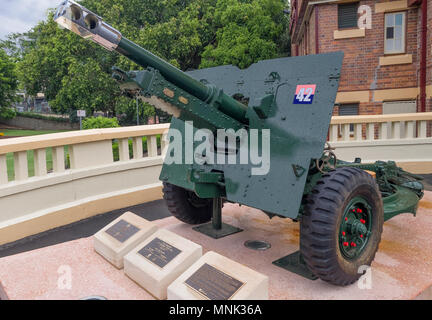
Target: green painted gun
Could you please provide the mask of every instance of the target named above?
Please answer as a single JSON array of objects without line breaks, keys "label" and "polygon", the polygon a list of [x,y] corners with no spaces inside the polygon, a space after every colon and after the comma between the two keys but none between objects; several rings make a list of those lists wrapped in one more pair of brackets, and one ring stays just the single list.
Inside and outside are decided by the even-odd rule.
[{"label": "green painted gun", "polygon": [[312,279],[319,278],[337,285],[347,285],[356,281],[361,275],[358,270],[365,265],[370,265],[378,248],[384,221],[400,213],[416,213],[418,203],[423,195],[423,187],[418,177],[402,170],[393,162],[361,163],[360,159],[352,163],[337,160],[330,146],[325,147],[328,130],[338,88],[343,56],[343,52],[261,61],[243,70],[233,66],[224,66],[187,72],[183,72],[122,36],[120,32],[104,22],[102,18],[73,1],[64,1],[59,7],[54,18],[60,25],[112,51],[116,51],[143,67],[142,71],[125,72],[115,67],[113,75],[127,94],[138,97],[173,116],[169,133],[170,141],[160,177],[164,186],[164,197],[171,213],[185,223],[200,224],[194,229],[217,239],[242,230],[222,222],[221,211],[224,202],[239,203],[263,210],[270,218],[275,216],[300,221],[300,250],[273,263]]}]

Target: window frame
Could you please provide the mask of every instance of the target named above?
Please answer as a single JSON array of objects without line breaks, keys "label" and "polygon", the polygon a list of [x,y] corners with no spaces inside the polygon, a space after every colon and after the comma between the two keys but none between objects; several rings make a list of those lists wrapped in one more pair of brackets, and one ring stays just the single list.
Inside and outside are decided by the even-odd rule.
[{"label": "window frame", "polygon": [[[393,55],[402,54],[406,53],[407,45],[406,46],[407,30],[407,22],[406,24],[407,16],[406,11],[400,11],[396,12],[389,12],[384,14],[384,33],[383,31],[384,37],[384,54],[387,55]],[[402,45],[402,50],[393,50],[391,51],[387,49],[387,16],[392,15],[396,16],[395,15],[397,14],[402,14]]]},{"label": "window frame", "polygon": [[[357,113],[354,115],[359,115],[360,113],[360,103],[340,103],[338,106],[338,116],[351,116],[349,115],[341,115],[341,108],[349,106],[353,107],[354,105],[356,108]],[[354,134],[355,126],[352,124],[350,124],[350,135],[352,135]],[[342,132],[342,127],[343,126],[339,125],[339,132]]]},{"label": "window frame", "polygon": [[[358,9],[360,5],[360,1],[354,1],[356,2],[348,3],[343,3],[337,4],[337,8],[338,30],[343,30],[358,29]],[[346,27],[342,27],[341,28],[339,19],[340,20],[339,16],[340,12],[340,7],[345,6],[353,5],[355,4],[356,6],[356,16],[355,25],[353,26]]]}]

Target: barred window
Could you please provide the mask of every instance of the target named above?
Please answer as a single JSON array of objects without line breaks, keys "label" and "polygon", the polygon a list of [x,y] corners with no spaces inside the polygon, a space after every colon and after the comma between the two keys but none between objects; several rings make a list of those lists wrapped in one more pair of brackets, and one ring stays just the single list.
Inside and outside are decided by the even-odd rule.
[{"label": "barred window", "polygon": [[[342,104],[340,105],[339,106],[339,116],[349,116],[358,115],[359,113],[359,104]],[[352,124],[350,124],[350,132],[354,132],[354,125]]]},{"label": "barred window", "polygon": [[351,28],[357,28],[358,26],[358,13],[359,1],[354,3],[342,4],[338,4],[338,28],[340,29]]}]

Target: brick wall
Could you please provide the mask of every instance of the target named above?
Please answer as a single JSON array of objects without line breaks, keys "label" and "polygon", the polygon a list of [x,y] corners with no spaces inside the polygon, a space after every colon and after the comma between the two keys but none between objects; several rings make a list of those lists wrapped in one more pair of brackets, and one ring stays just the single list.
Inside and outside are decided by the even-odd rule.
[{"label": "brick wall", "polygon": [[[384,13],[375,13],[375,3],[388,2],[384,0],[373,1],[369,0],[362,0],[359,5],[369,5],[372,10],[372,29],[366,29],[366,37],[334,40],[334,31],[338,29],[337,20],[337,4],[332,3],[317,5],[318,11],[319,53],[339,51],[344,51],[345,55],[342,71],[339,91],[369,91],[384,89],[395,89],[419,87],[420,50],[418,49],[420,44],[420,27],[421,9],[416,7],[406,10],[406,54],[411,54],[414,63],[384,66],[379,66],[379,58],[384,56]],[[308,50],[307,54],[315,54],[315,12],[311,13],[307,27]],[[359,114],[382,114],[382,102],[374,100],[371,94],[372,101],[368,103],[359,103]],[[432,37],[429,33],[428,42],[428,85],[432,85],[431,79],[432,69],[432,58],[431,54]],[[432,27],[432,0],[428,0],[428,25]],[[303,54],[305,49],[304,34],[300,42],[299,55]],[[432,102],[428,98],[427,111],[432,111]],[[293,54],[296,46],[293,46]],[[337,114],[337,107],[334,112]],[[431,27],[428,32],[432,32]]]},{"label": "brick wall", "polygon": [[334,40],[333,37],[334,30],[338,30],[337,21],[337,4],[328,4],[320,5],[319,14],[319,49],[320,53],[337,51],[344,51],[345,55],[344,60],[339,91],[347,91],[368,90],[402,88],[413,87],[417,87],[417,9],[407,11],[407,48],[406,53],[413,54],[413,64],[385,66],[379,66],[379,57],[384,56],[384,13],[375,14],[374,5],[375,1],[362,1],[359,3],[371,6],[372,10],[372,29],[366,31],[366,36],[361,38],[355,38]]},{"label": "brick wall", "polygon": [[[428,47],[427,54],[427,85],[432,85],[432,33],[432,0],[428,0],[428,30],[428,40],[427,49]],[[430,100],[429,102],[429,111],[432,111]],[[420,16],[420,11],[419,14]]]},{"label": "brick wall", "polygon": [[[365,31],[365,37],[334,40],[334,31],[338,30],[337,21],[337,4],[331,3],[317,5],[313,7],[318,9],[319,53],[338,51],[344,51],[345,55],[340,84],[339,92],[364,91],[370,91],[370,102],[364,103],[359,103],[359,114],[382,114],[383,105],[382,101],[375,101],[373,92],[377,90],[411,88],[420,88],[421,26],[421,7],[413,7],[406,10],[400,10],[406,12],[406,54],[412,54],[412,63],[384,66],[379,66],[379,58],[384,56],[384,13],[375,13],[375,3],[389,2],[385,0],[372,1],[368,0],[361,0],[360,5],[369,5],[372,10],[372,29]],[[426,112],[432,112],[432,99],[430,95],[432,80],[432,0],[428,0],[427,77],[428,94],[426,102]],[[307,45],[303,34],[300,39],[299,48],[299,54],[315,54],[315,12],[311,12],[305,30],[307,34]],[[432,135],[432,122],[428,123],[428,135]],[[338,107],[335,107],[333,114],[338,115]],[[420,100],[418,95],[417,99],[418,105]],[[295,46],[293,46],[293,53],[295,53]],[[299,10],[302,1],[299,1]],[[405,100],[401,98],[397,100]]]}]

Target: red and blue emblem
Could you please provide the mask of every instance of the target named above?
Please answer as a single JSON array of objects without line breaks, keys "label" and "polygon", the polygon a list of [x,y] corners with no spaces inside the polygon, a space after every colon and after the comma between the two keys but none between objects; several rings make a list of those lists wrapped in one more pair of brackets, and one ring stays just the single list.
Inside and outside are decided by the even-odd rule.
[{"label": "red and blue emblem", "polygon": [[294,98],[293,104],[312,104],[314,97],[316,88],[316,84],[309,84],[307,85],[297,85],[297,86]]}]

